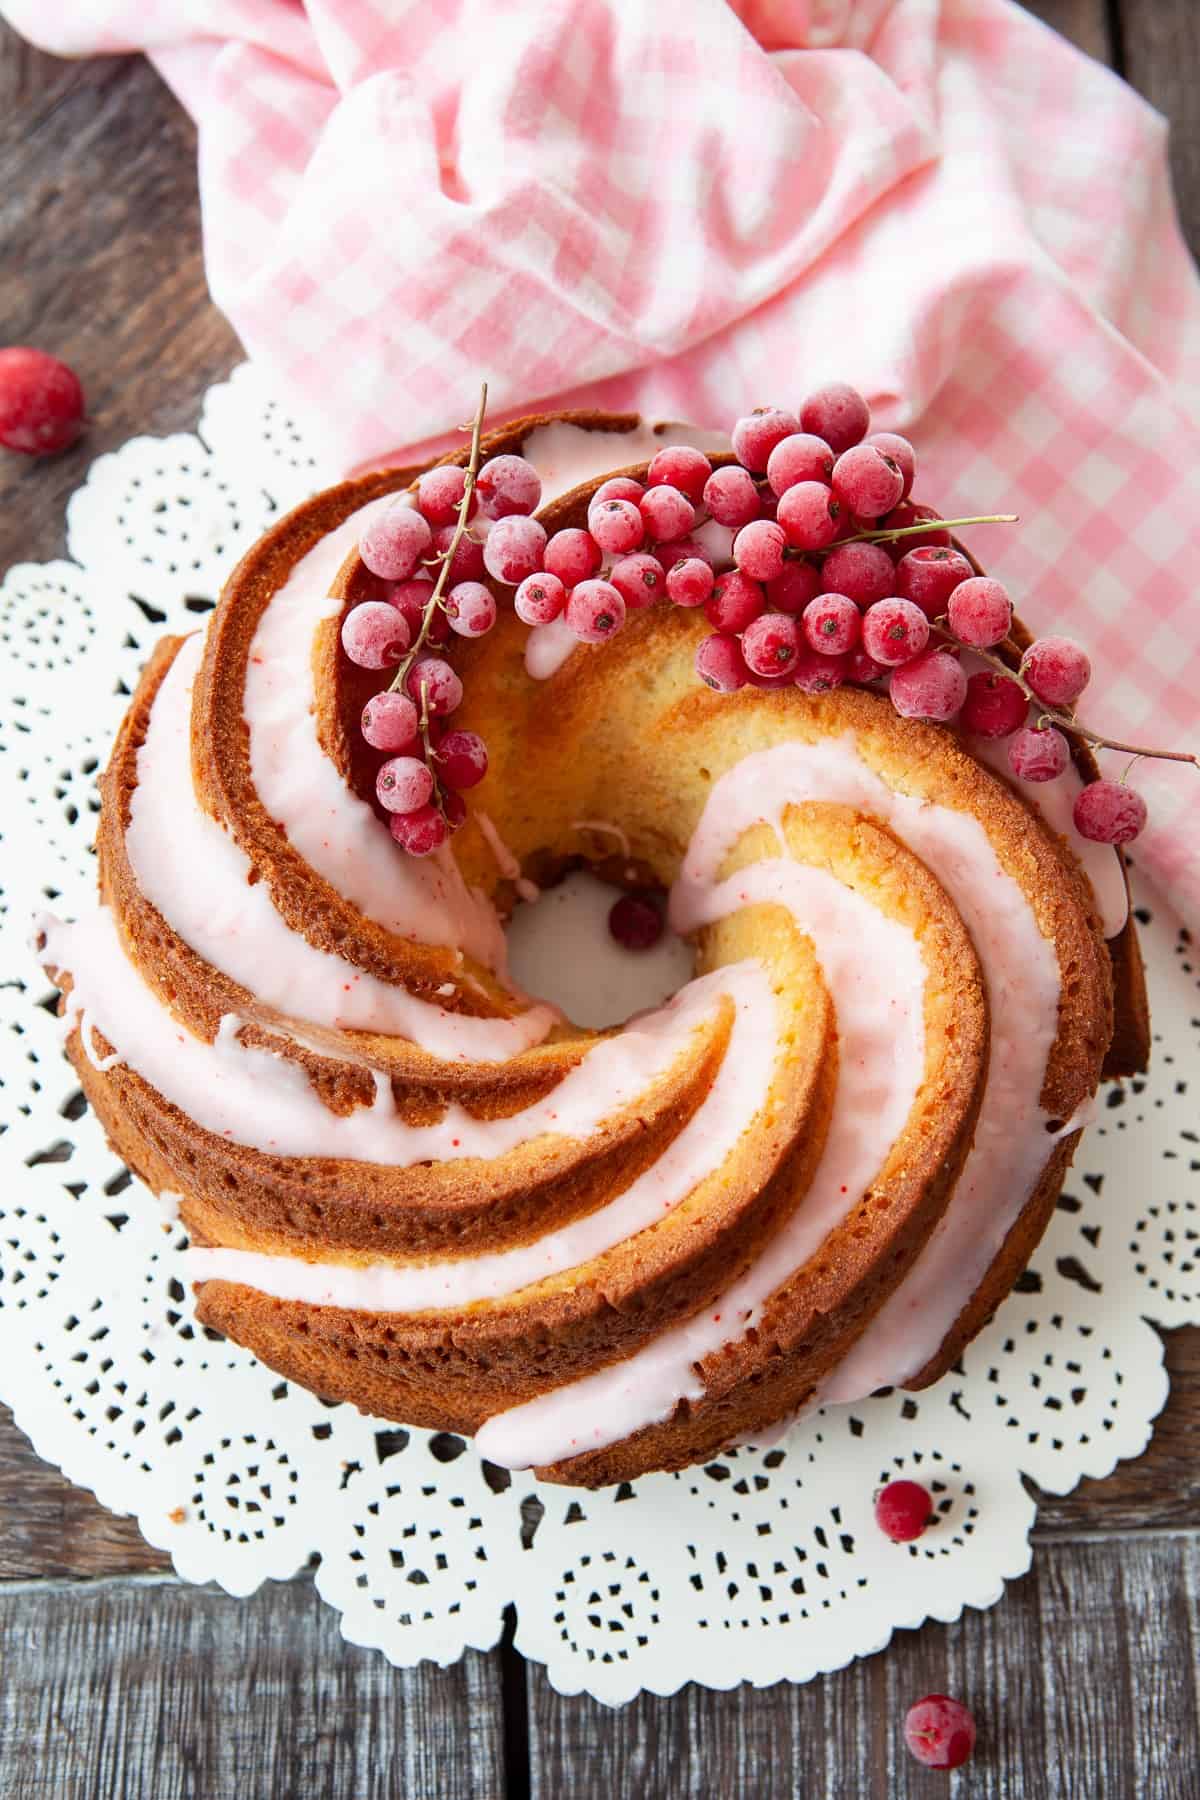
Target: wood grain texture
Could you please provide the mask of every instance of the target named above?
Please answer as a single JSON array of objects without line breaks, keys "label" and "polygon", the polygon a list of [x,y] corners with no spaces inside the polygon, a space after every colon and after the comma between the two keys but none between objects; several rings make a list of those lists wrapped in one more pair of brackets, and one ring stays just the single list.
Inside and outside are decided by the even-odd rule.
[{"label": "wood grain texture", "polygon": [[1164,114],[1169,122],[1169,152],[1181,222],[1192,251],[1200,255],[1200,105],[1197,101],[1197,82],[1200,77],[1200,7],[1195,0],[1123,0],[1116,51],[1117,65],[1133,86]]}]

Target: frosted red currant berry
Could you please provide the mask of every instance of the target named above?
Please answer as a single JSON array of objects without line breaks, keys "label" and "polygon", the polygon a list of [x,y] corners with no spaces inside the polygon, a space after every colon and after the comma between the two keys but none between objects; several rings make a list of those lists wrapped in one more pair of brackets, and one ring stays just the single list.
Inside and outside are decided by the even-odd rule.
[{"label": "frosted red currant berry", "polygon": [[[483,546],[468,533],[464,533],[457,546],[451,559],[447,577],[448,582],[452,585],[462,581],[479,579],[485,573]],[[453,524],[435,528],[433,535],[433,551],[437,556],[445,557],[449,551],[457,528]]]},{"label": "frosted red currant berry", "polygon": [[347,615],[342,625],[341,640],[347,657],[359,667],[378,670],[398,664],[411,643],[410,629],[403,615],[394,606],[382,601],[368,601],[355,606]]},{"label": "frosted red currant berry", "polygon": [[563,582],[556,574],[541,572],[527,577],[518,587],[514,600],[514,610],[518,618],[527,625],[538,626],[550,623],[561,614],[566,604],[567,590]]},{"label": "frosted red currant berry", "polygon": [[690,500],[678,489],[669,485],[662,485],[647,490],[638,503],[647,536],[655,542],[669,542],[681,538],[691,531],[695,521],[695,510]]},{"label": "frosted red currant berry", "polygon": [[381,805],[391,813],[412,813],[429,801],[433,792],[433,777],[426,763],[415,756],[396,756],[383,763],[378,772],[376,782],[376,793]]},{"label": "frosted red currant berry", "polygon": [[892,560],[880,545],[862,542],[851,542],[833,547],[824,559],[821,568],[821,589],[846,595],[864,610],[877,601],[892,595],[895,588],[895,570]]},{"label": "frosted red currant berry", "polygon": [[763,613],[765,604],[764,589],[742,571],[734,569],[718,577],[705,604],[706,617],[719,633],[741,633]]},{"label": "frosted red currant berry", "polygon": [[800,417],[803,430],[824,439],[837,456],[860,443],[869,429],[870,413],[866,400],[857,390],[845,383],[830,383],[808,396],[801,409]]},{"label": "frosted red currant berry", "polygon": [[736,420],[731,433],[732,448],[739,462],[752,473],[765,474],[771,453],[781,440],[800,431],[800,422],[793,413],[773,407],[755,409],[752,413]]},{"label": "frosted red currant berry", "polygon": [[588,530],[567,527],[550,537],[546,546],[544,558],[544,571],[556,576],[567,590],[599,571],[603,557],[599,546]]},{"label": "frosted red currant berry", "polygon": [[882,431],[872,433],[865,439],[866,443],[879,449],[900,469],[904,482],[902,500],[907,498],[915,478],[916,460],[914,448],[908,439],[896,433]]},{"label": "frosted red currant berry", "polygon": [[475,489],[481,512],[491,519],[528,515],[535,511],[541,496],[541,479],[533,465],[520,455],[505,454],[489,460],[480,468],[476,480]]},{"label": "frosted red currant berry", "polygon": [[683,445],[668,445],[656,453],[648,466],[647,481],[649,486],[667,485],[675,487],[693,502],[699,503],[712,470],[710,459],[696,448]]},{"label": "frosted red currant berry", "polygon": [[446,842],[450,828],[447,821],[434,805],[427,804],[410,813],[392,815],[389,822],[392,837],[401,848],[411,855],[422,857],[431,854]]},{"label": "frosted red currant berry", "polygon": [[621,593],[611,582],[601,579],[591,579],[578,585],[569,596],[565,614],[567,625],[576,637],[587,643],[602,643],[619,631],[625,620],[626,608]]},{"label": "frosted red currant berry", "polygon": [[68,448],[78,439],[84,423],[84,395],[77,377],[65,363],[39,350],[24,346],[13,346],[0,350],[0,443],[8,449],[32,456],[55,454]]},{"label": "frosted red currant berry", "polygon": [[802,481],[819,481],[828,485],[831,479],[836,459],[830,445],[822,438],[806,432],[797,432],[780,441],[772,451],[767,464],[767,480],[775,495],[779,498],[790,488]]},{"label": "frosted red currant berry", "polygon": [[1146,802],[1140,794],[1118,782],[1102,778],[1085,786],[1075,801],[1073,812],[1075,828],[1084,839],[1107,844],[1124,844],[1136,838],[1144,828],[1148,817]]},{"label": "frosted red currant berry", "polygon": [[888,670],[868,655],[861,647],[849,653],[847,679],[863,686],[878,680],[888,674]]},{"label": "frosted red currant berry", "polygon": [[962,1703],[945,1695],[931,1694],[916,1702],[906,1713],[904,1727],[905,1744],[916,1760],[928,1768],[948,1770],[959,1767],[969,1759],[975,1747],[976,1727],[972,1714]]},{"label": "frosted red currant berry", "polygon": [[705,484],[702,497],[703,503],[716,522],[731,529],[736,529],[758,518],[762,510],[758,490],[750,473],[741,465],[731,465],[715,470]]},{"label": "frosted red currant berry", "polygon": [[447,716],[461,704],[463,693],[461,680],[450,664],[443,659],[434,657],[419,657],[408,674],[405,683],[406,691],[420,708],[423,698],[430,714],[436,717]]},{"label": "frosted red currant berry", "polygon": [[925,649],[929,635],[929,622],[920,608],[905,598],[889,597],[873,605],[864,615],[862,630],[863,648],[875,662],[890,667],[902,665]]},{"label": "frosted red currant berry", "polygon": [[690,558],[698,558],[713,565],[714,559],[712,552],[696,537],[689,536],[659,544],[653,553],[666,573],[677,563]]},{"label": "frosted red currant berry", "polygon": [[787,542],[783,529],[776,521],[761,519],[747,525],[740,530],[734,540],[732,553],[739,569],[753,579],[766,582],[781,575],[785,566],[784,552]]},{"label": "frosted red currant berry", "polygon": [[626,557],[614,564],[608,578],[620,594],[628,610],[642,610],[654,604],[666,592],[666,572],[658,556],[643,552]]},{"label": "frosted red currant berry", "polygon": [[[419,478],[417,484],[417,502],[419,509],[432,527],[454,524],[457,520],[466,485],[466,470],[457,465],[444,464],[425,471]],[[468,519],[478,510],[478,496],[473,492],[468,511]]]},{"label": "frosted red currant berry", "polygon": [[829,656],[813,650],[805,644],[798,657],[792,671],[792,684],[802,692],[814,696],[837,689],[849,678],[851,658],[845,655]]},{"label": "frosted red currant berry", "polygon": [[894,1542],[909,1542],[919,1538],[934,1519],[933,1500],[927,1489],[911,1480],[895,1480],[885,1485],[875,1496],[874,1513],[876,1523],[885,1536]]},{"label": "frosted red currant berry", "polygon": [[364,708],[361,717],[361,729],[363,738],[372,748],[391,753],[407,750],[415,743],[418,733],[418,716],[416,707],[409,697],[401,693],[383,692],[373,697]]},{"label": "frosted red currant berry", "polygon": [[907,550],[898,563],[895,573],[896,592],[919,606],[930,620],[946,615],[951,594],[959,584],[973,577],[972,567],[964,555],[951,547],[920,547]]},{"label": "frosted red currant berry", "polygon": [[804,642],[798,619],[789,615],[772,613],[762,615],[747,626],[742,635],[742,652],[748,668],[754,675],[773,676],[791,673]]},{"label": "frosted red currant berry", "polygon": [[829,487],[820,482],[804,481],[790,487],[779,500],[776,517],[791,547],[804,550],[816,550],[824,548],[833,542],[841,528],[842,505]]},{"label": "frosted red currant berry", "polygon": [[774,609],[785,613],[800,614],[821,589],[821,575],[814,563],[802,559],[787,562],[782,573],[767,584],[766,592],[768,604]]},{"label": "frosted red currant berry", "polygon": [[433,542],[433,534],[427,519],[405,500],[392,505],[370,524],[360,540],[359,549],[363,563],[371,573],[388,580],[403,581],[412,576],[423,556],[429,553]]},{"label": "frosted red currant berry", "polygon": [[1090,680],[1091,671],[1089,659],[1080,645],[1066,637],[1049,636],[1036,640],[1023,657],[1021,671],[1036,695],[1048,706],[1070,707],[1079,698]]},{"label": "frosted red currant berry", "polygon": [[945,722],[955,716],[961,708],[967,692],[967,678],[956,656],[946,649],[931,649],[895,669],[889,683],[889,696],[896,711],[903,717]]},{"label": "frosted red currant berry", "polygon": [[598,487],[588,507],[603,503],[606,499],[615,498],[630,500],[637,505],[645,491],[644,484],[630,477],[616,476],[607,479]]},{"label": "frosted red currant berry", "polygon": [[636,951],[649,949],[661,938],[664,927],[661,909],[645,895],[625,894],[614,903],[608,915],[609,930],[613,938],[626,949]]},{"label": "frosted red currant berry", "polygon": [[470,789],[479,783],[487,773],[488,755],[484,740],[474,732],[462,730],[452,730],[441,739],[434,754],[441,779],[451,788],[457,790]]},{"label": "frosted red currant berry", "polygon": [[1028,707],[1026,696],[1015,681],[985,670],[969,676],[960,721],[963,729],[987,739],[996,739],[1009,736],[1025,723]]},{"label": "frosted red currant berry", "polygon": [[456,831],[466,822],[467,808],[460,794],[450,789],[443,790],[441,809],[450,834]]},{"label": "frosted red currant berry", "polygon": [[420,630],[424,612],[433,591],[433,584],[431,580],[423,576],[408,581],[387,585],[382,598],[401,613],[409,627],[411,638],[415,638]]},{"label": "frosted red currant berry", "polygon": [[673,604],[684,607],[697,607],[705,604],[712,593],[715,577],[712,569],[708,563],[698,558],[689,558],[675,564],[666,575],[666,594]]},{"label": "frosted red currant berry", "polygon": [[703,639],[696,651],[695,667],[702,681],[715,691],[724,693],[735,691],[746,685],[749,675],[738,638],[731,633],[717,632]]},{"label": "frosted red currant berry", "polygon": [[525,577],[542,569],[547,537],[543,526],[534,518],[513,514],[499,519],[489,532],[483,547],[483,558],[486,569],[495,579],[509,585],[518,585]]},{"label": "frosted red currant berry", "polygon": [[[882,529],[909,528],[923,521],[937,521],[941,516],[931,506],[905,500],[880,522]],[[950,531],[933,528],[926,532],[915,532],[911,535],[892,541],[886,546],[896,559],[916,548],[950,548],[951,542]]]},{"label": "frosted red currant berry", "polygon": [[900,468],[878,448],[864,443],[856,445],[841,454],[834,466],[832,486],[844,508],[859,518],[875,520],[887,513],[900,501],[904,483]]},{"label": "frosted red currant berry", "polygon": [[824,593],[810,602],[803,613],[803,627],[805,638],[812,649],[825,655],[837,655],[851,651],[857,646],[861,635],[861,616],[857,607],[849,597],[835,593]]},{"label": "frosted red currant berry", "polygon": [[975,648],[989,648],[1002,642],[1008,635],[1012,618],[1012,602],[1002,584],[990,578],[973,576],[965,580],[952,591],[948,605],[949,628],[959,640]]},{"label": "frosted red currant berry", "polygon": [[488,588],[477,582],[459,583],[449,590],[444,599],[445,613],[451,628],[456,634],[468,638],[480,637],[490,631],[496,622],[497,612],[496,601]]},{"label": "frosted red currant berry", "polygon": [[642,544],[645,534],[645,527],[638,504],[620,498],[612,498],[590,508],[588,515],[588,528],[592,538],[603,553],[612,556],[620,556],[636,550]]},{"label": "frosted red currant berry", "polygon": [[1055,779],[1065,770],[1070,759],[1069,745],[1062,733],[1048,725],[1034,724],[1022,728],[1008,739],[1008,760],[1013,773],[1021,780],[1038,783]]}]

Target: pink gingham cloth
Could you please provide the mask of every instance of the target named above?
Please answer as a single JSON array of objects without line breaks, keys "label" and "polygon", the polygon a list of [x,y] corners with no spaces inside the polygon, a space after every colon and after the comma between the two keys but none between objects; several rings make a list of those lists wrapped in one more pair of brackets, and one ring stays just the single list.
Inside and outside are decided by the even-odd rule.
[{"label": "pink gingham cloth", "polygon": [[[493,418],[544,403],[628,407],[717,427],[764,400],[793,406],[807,387],[836,376],[867,393],[880,425],[912,434],[922,463],[917,490],[947,514],[1018,511],[1021,526],[974,529],[971,547],[1011,588],[1028,623],[1082,638],[1096,670],[1085,710],[1112,736],[1193,749],[1200,739],[1200,434],[1200,287],[1177,227],[1165,163],[1165,123],[1116,78],[1006,0],[312,0],[94,0],[86,7],[0,0],[17,29],[63,55],[143,47],[197,119],[208,275],[214,297],[289,400],[314,420],[347,469],[444,435],[471,412],[481,375],[489,379]],[[1200,920],[1200,772],[1146,761],[1133,774],[1152,811],[1138,855],[1187,915]]]}]

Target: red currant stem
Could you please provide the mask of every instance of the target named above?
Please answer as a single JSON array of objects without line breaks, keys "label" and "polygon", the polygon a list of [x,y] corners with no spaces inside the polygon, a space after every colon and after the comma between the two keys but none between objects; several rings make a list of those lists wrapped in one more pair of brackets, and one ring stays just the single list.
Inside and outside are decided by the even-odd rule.
[{"label": "red currant stem", "polygon": [[[424,609],[420,629],[408,652],[399,665],[388,691],[401,691],[416,658],[426,641],[445,589],[451,564],[465,533],[479,465],[481,435],[487,400],[487,382],[481,385],[480,401],[471,427],[471,443],[463,491],[453,536],[446,550],[438,559],[440,566],[430,597]],[[426,735],[427,717],[423,712],[422,733]]]},{"label": "red currant stem", "polygon": [[902,527],[865,530],[848,539],[841,539],[836,544],[828,546],[829,551],[849,542],[884,542],[906,537],[967,526],[996,523],[1012,523],[1018,521],[1019,515],[1004,514],[1000,515],[987,515],[950,519],[932,519]]}]

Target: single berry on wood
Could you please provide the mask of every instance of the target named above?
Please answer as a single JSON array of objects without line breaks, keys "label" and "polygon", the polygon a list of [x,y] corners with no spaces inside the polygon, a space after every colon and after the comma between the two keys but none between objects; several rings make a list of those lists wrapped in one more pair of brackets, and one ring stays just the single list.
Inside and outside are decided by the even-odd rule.
[{"label": "single berry on wood", "polygon": [[1087,686],[1091,673],[1090,662],[1083,648],[1072,640],[1058,635],[1037,639],[1023,655],[1021,671],[1032,690],[1048,706],[1071,707]]},{"label": "single berry on wood", "polygon": [[741,633],[764,612],[765,599],[763,588],[740,570],[734,569],[718,577],[705,604],[706,617],[718,632]]},{"label": "single berry on wood", "polygon": [[863,443],[855,445],[841,454],[834,465],[832,487],[846,511],[862,519],[876,520],[890,511],[901,499],[904,483],[900,467],[877,447]]},{"label": "single berry on wood", "polygon": [[888,597],[869,608],[863,618],[862,639],[864,649],[875,662],[891,667],[902,665],[925,649],[929,635],[929,622],[922,610],[904,597]]},{"label": "single berry on wood", "polygon": [[896,1480],[886,1484],[875,1496],[874,1517],[879,1528],[892,1542],[910,1542],[920,1537],[934,1520],[934,1509],[931,1493],[923,1486],[910,1480]]},{"label": "single berry on wood", "polygon": [[514,600],[514,611],[522,622],[531,626],[546,625],[561,615],[566,603],[567,591],[563,581],[556,574],[541,572],[526,577],[518,587]]},{"label": "single berry on wood", "polygon": [[415,756],[395,756],[382,764],[376,777],[376,793],[381,805],[390,812],[399,814],[415,812],[429,801],[433,792],[433,777],[427,763]]},{"label": "single berry on wood", "polygon": [[861,634],[861,616],[858,608],[849,597],[835,593],[823,593],[808,604],[803,614],[803,628],[806,639],[811,649],[826,655],[838,655],[851,651],[858,645]]},{"label": "single berry on wood", "polygon": [[433,533],[427,520],[406,498],[394,503],[370,523],[360,540],[359,549],[363,563],[371,573],[388,580],[403,581],[412,576],[422,558],[430,552],[433,542]]},{"label": "single berry on wood", "polygon": [[609,912],[608,923],[611,936],[626,949],[638,951],[651,948],[661,938],[664,926],[661,910],[651,899],[639,894],[625,894],[615,902]]},{"label": "single berry on wood", "polygon": [[72,446],[83,428],[85,403],[81,384],[72,370],[60,360],[29,346],[12,346],[0,350],[0,445],[20,453],[33,456],[56,454]]},{"label": "single berry on wood", "polygon": [[611,498],[598,504],[592,504],[588,514],[588,528],[590,535],[603,553],[612,556],[620,556],[636,550],[642,544],[645,534],[645,527],[638,503],[623,499]]},{"label": "single berry on wood", "polygon": [[699,503],[712,470],[710,459],[696,448],[683,445],[667,445],[656,453],[649,465],[647,479],[648,486],[668,485],[675,487],[693,502]]},{"label": "single berry on wood", "polygon": [[942,1770],[954,1769],[965,1763],[972,1754],[976,1740],[976,1724],[970,1711],[960,1702],[945,1695],[931,1694],[916,1702],[906,1713],[904,1727],[906,1745],[913,1756],[926,1767]]},{"label": "single berry on wood", "polygon": [[1102,778],[1085,786],[1074,803],[1073,816],[1075,827],[1081,836],[1091,841],[1109,844],[1125,844],[1136,838],[1144,828],[1148,817],[1146,802],[1140,794],[1119,782]]},{"label": "single berry on wood", "polygon": [[800,430],[800,422],[794,413],[773,407],[758,409],[736,421],[731,434],[732,449],[739,462],[752,473],[761,474],[766,471],[771,453],[779,442]]},{"label": "single berry on wood", "polygon": [[864,442],[879,449],[899,467],[904,481],[904,487],[901,499],[906,499],[915,480],[916,461],[914,448],[910,441],[899,434],[883,431],[870,433]]},{"label": "single berry on wood", "polygon": [[1012,603],[1007,591],[1001,583],[990,578],[972,576],[961,583],[951,593],[948,605],[949,628],[960,641],[975,648],[987,649],[1001,643],[1007,637],[1012,621]]},{"label": "single berry on wood", "polygon": [[967,692],[967,678],[956,656],[946,649],[930,649],[894,670],[889,683],[889,696],[896,711],[904,717],[944,722],[955,716],[961,708]]},{"label": "single berry on wood", "polygon": [[436,748],[434,756],[441,779],[453,790],[470,789],[479,783],[487,773],[488,755],[484,740],[476,733],[464,730],[451,730],[441,739]]},{"label": "single berry on wood", "polygon": [[1038,783],[1055,779],[1065,770],[1070,759],[1069,746],[1065,735],[1048,725],[1035,724],[1023,727],[1009,738],[1007,755],[1012,772],[1021,780]]},{"label": "single berry on wood", "polygon": [[989,740],[1009,736],[1025,723],[1028,707],[1026,696],[1016,681],[984,669],[970,676],[960,718],[963,729]]},{"label": "single berry on wood", "polygon": [[895,568],[891,558],[880,545],[862,542],[850,542],[834,546],[823,559],[820,572],[820,590],[845,594],[864,610],[872,604],[893,594],[896,586]]},{"label": "single berry on wood", "polygon": [[832,544],[842,526],[842,506],[830,488],[820,482],[806,481],[789,488],[779,500],[776,517],[791,547],[803,550],[818,550]]},{"label": "single berry on wood", "polygon": [[[680,539],[690,532],[695,522],[695,510],[690,500],[678,489],[669,485],[662,485],[647,490],[638,503],[647,537],[656,542],[663,543]],[[591,524],[593,507],[589,512],[589,528]]]},{"label": "single berry on wood", "polygon": [[500,518],[489,532],[483,547],[483,558],[486,569],[495,579],[509,585],[518,585],[527,576],[541,570],[547,541],[545,530],[538,521],[530,517],[514,514]]},{"label": "single berry on wood", "polygon": [[541,496],[541,479],[533,465],[518,455],[506,454],[489,460],[480,469],[476,479],[475,490],[481,512],[487,517],[497,520],[507,516],[529,515],[535,511]]},{"label": "single berry on wood", "polygon": [[362,737],[372,748],[391,753],[407,750],[416,743],[418,735],[418,715],[416,706],[409,697],[401,693],[383,692],[373,697],[364,708],[361,717]]},{"label": "single berry on wood", "polygon": [[362,668],[378,670],[398,664],[411,643],[411,631],[404,616],[393,606],[383,601],[366,601],[352,608],[343,622],[341,633],[342,645],[349,660]]},{"label": "single berry on wood", "polygon": [[822,576],[816,565],[806,559],[795,559],[787,562],[782,573],[767,584],[766,592],[768,604],[775,610],[799,615],[822,588]]},{"label": "single berry on wood", "polygon": [[673,604],[688,608],[704,605],[712,594],[715,578],[711,565],[698,558],[689,558],[675,564],[665,577],[667,596]]},{"label": "single berry on wood", "polygon": [[742,653],[752,675],[773,676],[791,672],[804,643],[799,621],[792,615],[772,613],[762,615],[750,623],[742,633]]},{"label": "single berry on wood", "polygon": [[403,850],[414,856],[425,856],[433,853],[445,843],[450,829],[441,812],[431,804],[427,804],[410,813],[392,815],[389,822],[392,837]]},{"label": "single berry on wood", "polygon": [[453,667],[442,658],[420,656],[407,675],[404,685],[408,694],[420,708],[423,698],[431,716],[440,717],[453,712],[461,703],[463,695],[462,682]]},{"label": "single berry on wood", "polygon": [[544,557],[544,570],[557,577],[567,590],[598,572],[603,559],[600,547],[588,531],[578,528],[565,528],[551,536],[546,545]]},{"label": "single berry on wood", "polygon": [[776,578],[782,574],[785,566],[784,554],[787,543],[784,531],[777,521],[761,519],[742,527],[733,541],[733,556],[738,568],[753,579],[765,582]]},{"label": "single berry on wood", "polygon": [[[454,524],[457,520],[466,485],[466,470],[458,465],[444,464],[425,471],[419,478],[417,484],[417,502],[419,509],[432,527]],[[467,517],[472,517],[478,509],[478,496],[473,492]]]},{"label": "single berry on wood", "polygon": [[665,594],[667,575],[659,556],[644,552],[623,558],[614,564],[608,578],[620,594],[628,610],[642,610],[652,605]]},{"label": "single berry on wood", "polygon": [[850,676],[851,655],[829,656],[813,650],[806,644],[800,652],[792,672],[793,685],[805,694],[818,695],[840,687]]},{"label": "single berry on wood", "polygon": [[[484,573],[484,563],[483,546],[467,532],[463,534],[451,558],[447,578],[448,583],[455,584],[461,581],[480,579]],[[433,535],[433,551],[437,556],[445,557],[454,538],[456,528],[453,524],[435,528]]]},{"label": "single berry on wood", "polygon": [[746,685],[750,677],[741,650],[739,639],[731,633],[717,632],[703,639],[697,649],[695,660],[696,671],[709,688],[722,693],[735,691]]},{"label": "single berry on wood", "polygon": [[620,592],[611,582],[601,579],[591,579],[578,585],[568,597],[565,615],[567,624],[575,636],[585,643],[602,643],[615,634],[624,623],[626,614],[625,603]]},{"label": "single berry on wood", "polygon": [[896,592],[920,607],[928,619],[933,620],[946,614],[951,595],[958,586],[973,576],[972,566],[962,552],[946,547],[920,547],[906,550],[895,570]]},{"label": "single berry on wood", "polygon": [[757,487],[750,473],[741,465],[729,465],[714,471],[705,484],[702,497],[703,503],[714,520],[727,528],[736,529],[760,517],[762,508]]},{"label": "single berry on wood", "polygon": [[857,390],[845,383],[836,382],[828,384],[809,395],[801,408],[800,417],[803,430],[824,439],[838,455],[860,443],[870,427],[870,412],[866,400]]},{"label": "single berry on wood", "polygon": [[444,599],[444,609],[451,628],[456,634],[468,638],[475,638],[486,634],[495,625],[497,617],[496,601],[488,588],[477,582],[465,582],[450,588]]},{"label": "single berry on wood", "polygon": [[806,432],[799,432],[781,440],[772,451],[767,463],[767,481],[777,498],[799,482],[814,480],[828,485],[832,477],[836,458],[830,445],[822,438]]}]

